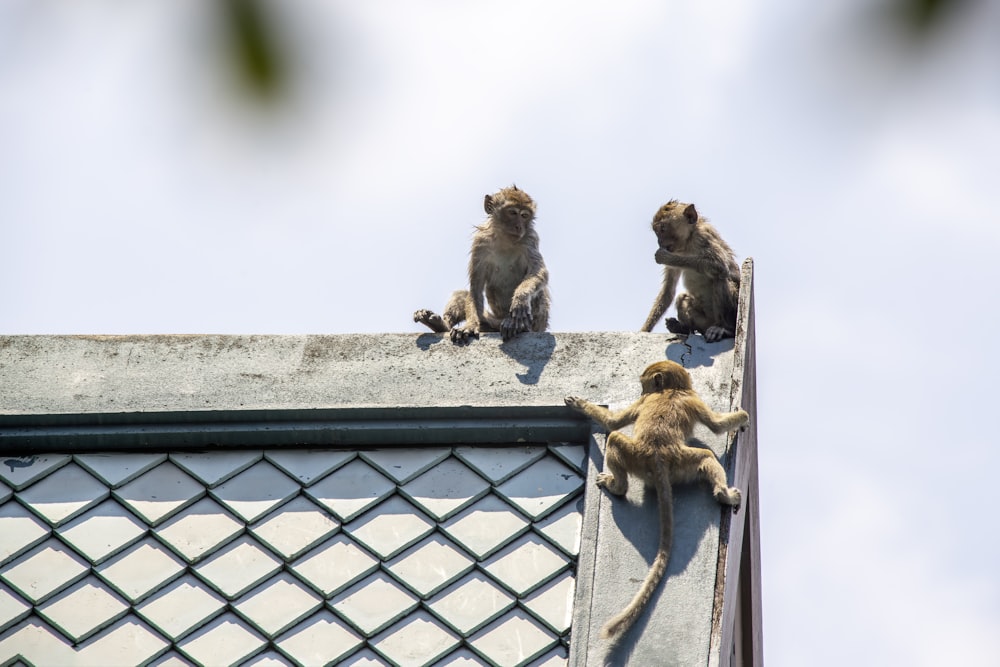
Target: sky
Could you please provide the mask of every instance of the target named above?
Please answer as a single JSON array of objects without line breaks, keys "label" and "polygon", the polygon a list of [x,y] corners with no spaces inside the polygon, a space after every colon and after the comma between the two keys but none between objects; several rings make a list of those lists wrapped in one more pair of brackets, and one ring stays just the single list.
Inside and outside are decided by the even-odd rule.
[{"label": "sky", "polygon": [[201,1],[4,0],[0,13],[0,334],[308,334],[421,332],[411,315],[418,308],[440,309],[452,290],[463,287],[472,226],[481,222],[483,195],[515,182],[538,202],[537,230],[552,280],[551,331],[636,331],[659,288],[651,215],[669,198],[695,203],[743,259],[754,257],[764,648],[769,666],[990,664],[1000,652],[1000,587],[995,482],[1000,456],[989,431],[999,363],[982,344],[998,329],[996,184],[1000,170],[1000,3],[970,2],[920,41],[893,28],[874,0],[804,3],[787,0],[618,1],[614,3],[284,0],[268,15],[288,63],[289,80],[278,103],[257,104],[238,89],[220,46],[217,5]]}]

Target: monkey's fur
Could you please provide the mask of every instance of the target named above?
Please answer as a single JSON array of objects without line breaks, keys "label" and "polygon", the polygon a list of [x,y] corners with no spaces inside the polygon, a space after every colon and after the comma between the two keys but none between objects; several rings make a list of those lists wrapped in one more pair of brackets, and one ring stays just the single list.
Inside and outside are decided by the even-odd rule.
[{"label": "monkey's fur", "polygon": [[[704,403],[694,391],[689,373],[678,363],[664,360],[648,366],[641,375],[642,396],[632,405],[617,414],[573,395],[565,399],[566,405],[585,414],[611,431],[607,439],[605,458],[605,471],[597,475],[596,483],[612,494],[622,496],[627,492],[629,473],[656,488],[660,518],[660,533],[658,551],[648,574],[630,603],[602,627],[601,638],[617,639],[636,621],[665,572],[671,548],[673,528],[672,484],[705,479],[711,486],[714,499],[738,511],[741,501],[740,490],[727,486],[725,471],[711,450],[686,445],[696,422],[701,422],[717,434],[747,426],[749,414],[741,409],[728,413],[716,413]],[[634,421],[634,435],[630,437],[616,430]]]},{"label": "monkey's fur", "polygon": [[[470,289],[453,292],[441,316],[425,308],[414,313],[414,321],[423,323],[435,332],[450,332],[452,342],[463,343],[479,336],[480,332],[500,332],[504,341],[524,331],[545,331],[548,327],[550,304],[547,269],[539,249],[539,238],[534,228],[536,205],[530,196],[514,185],[484,197],[484,208],[489,218],[474,232],[468,268]],[[490,310],[484,308],[484,293]]]},{"label": "monkey's fur", "polygon": [[677,318],[667,318],[666,325],[671,333],[687,334],[697,331],[701,332],[709,343],[735,336],[740,276],[733,252],[714,227],[699,215],[694,205],[671,200],[659,209],[653,219],[652,228],[657,237],[659,248],[655,255],[655,262],[665,265],[661,289],[641,330],[650,332],[673,301],[679,277],[682,273],[687,293],[681,293],[676,300]]}]

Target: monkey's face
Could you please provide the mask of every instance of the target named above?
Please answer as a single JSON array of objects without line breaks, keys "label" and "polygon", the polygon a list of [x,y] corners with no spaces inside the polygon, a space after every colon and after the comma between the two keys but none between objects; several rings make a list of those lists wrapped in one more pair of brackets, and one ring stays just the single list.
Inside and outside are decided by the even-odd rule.
[{"label": "monkey's face", "polygon": [[652,224],[652,228],[657,237],[659,247],[671,252],[676,252],[687,247],[690,238],[694,231],[698,216],[694,206],[672,200],[660,208],[655,215]]},{"label": "monkey's face", "polygon": [[501,227],[508,236],[515,240],[520,240],[526,233],[533,220],[533,213],[530,209],[520,206],[513,205],[503,207],[500,211],[498,216]]}]

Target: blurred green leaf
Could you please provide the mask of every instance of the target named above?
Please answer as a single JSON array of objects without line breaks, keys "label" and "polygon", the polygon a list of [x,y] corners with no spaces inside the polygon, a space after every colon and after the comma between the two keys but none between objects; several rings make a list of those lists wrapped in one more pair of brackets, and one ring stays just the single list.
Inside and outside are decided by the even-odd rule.
[{"label": "blurred green leaf", "polygon": [[280,39],[276,31],[268,22],[261,0],[221,0],[224,22],[229,45],[228,51],[237,76],[245,89],[255,96],[264,99],[274,99],[282,93],[287,76],[286,65]]}]

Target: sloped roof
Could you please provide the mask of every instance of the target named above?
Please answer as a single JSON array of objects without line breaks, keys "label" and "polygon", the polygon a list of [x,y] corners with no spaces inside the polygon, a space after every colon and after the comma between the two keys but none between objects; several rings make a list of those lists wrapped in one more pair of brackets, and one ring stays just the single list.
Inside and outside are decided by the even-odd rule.
[{"label": "sloped roof", "polygon": [[[0,617],[0,661],[7,660],[12,636],[37,653],[37,642],[55,641],[80,664],[113,664],[95,647],[131,646],[156,664],[184,664],[235,642],[258,664],[284,664],[311,645],[288,638],[315,626],[329,655],[410,665],[404,651],[429,642],[453,664],[729,664],[740,641],[759,654],[759,636],[748,640],[733,629],[740,554],[753,553],[757,540],[731,544],[756,511],[756,488],[744,488],[745,510],[729,518],[700,487],[680,487],[675,494],[675,545],[666,577],[648,611],[612,653],[597,637],[598,627],[630,598],[656,552],[655,499],[634,484],[626,502],[600,494],[591,482],[601,463],[602,434],[562,405],[569,393],[620,408],[638,397],[638,373],[650,362],[669,357],[686,365],[706,402],[719,411],[752,397],[752,307],[746,301],[738,339],[708,345],[699,337],[631,333],[527,334],[505,344],[492,334],[461,348],[439,335],[0,337],[0,450],[6,454],[0,480]],[[459,620],[436,603],[462,587],[491,593],[502,611]],[[359,554],[356,574],[328,583],[322,569],[302,563],[332,549]],[[756,485],[752,430],[731,469],[742,487]],[[373,497],[351,510],[329,498],[366,474]],[[353,589],[389,592],[399,600],[397,613],[379,617]],[[490,529],[486,538],[449,530],[449,523],[481,510]],[[364,527],[396,516],[413,525],[388,531],[410,538],[380,543]],[[191,595],[194,620],[156,611],[156,601]],[[509,551],[544,565],[536,576],[522,566],[493,567]],[[728,441],[703,429],[695,435],[722,457]],[[517,503],[508,486],[519,475],[532,500]],[[181,486],[169,507],[148,496]],[[163,574],[132,582],[145,569]],[[440,561],[441,572],[428,578],[427,567]],[[208,529],[184,532],[201,520]]]}]

